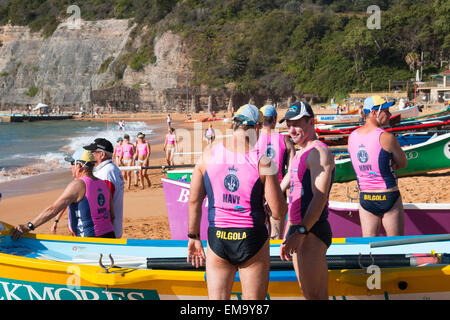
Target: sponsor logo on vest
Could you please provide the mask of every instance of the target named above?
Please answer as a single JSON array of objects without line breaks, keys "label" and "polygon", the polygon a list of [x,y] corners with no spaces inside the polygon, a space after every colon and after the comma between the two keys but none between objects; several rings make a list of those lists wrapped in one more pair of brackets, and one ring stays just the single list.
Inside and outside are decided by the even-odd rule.
[{"label": "sponsor logo on vest", "polygon": [[276,155],[276,152],[271,143],[270,142],[267,146],[266,152],[266,156],[271,159],[274,159]]},{"label": "sponsor logo on vest", "polygon": [[357,153],[357,157],[360,163],[365,163],[369,160],[369,156],[366,150],[364,145],[360,145],[359,147],[359,151]]},{"label": "sponsor logo on vest", "polygon": [[378,195],[379,194],[365,194],[364,196],[364,200],[375,201],[385,201],[386,199],[386,195],[382,194]]},{"label": "sponsor logo on vest", "polygon": [[106,202],[105,197],[102,192],[102,189],[98,189],[98,194],[99,192],[97,199],[98,205],[100,206],[104,206],[105,202]]},{"label": "sponsor logo on vest", "polygon": [[229,240],[241,240],[246,238],[246,232],[232,232],[222,231],[218,230],[217,232],[216,230],[216,236],[218,239]]},{"label": "sponsor logo on vest", "polygon": [[229,173],[224,179],[224,187],[230,192],[234,192],[238,190],[240,183],[238,178],[236,175],[237,171],[238,170],[233,167],[228,169]]}]

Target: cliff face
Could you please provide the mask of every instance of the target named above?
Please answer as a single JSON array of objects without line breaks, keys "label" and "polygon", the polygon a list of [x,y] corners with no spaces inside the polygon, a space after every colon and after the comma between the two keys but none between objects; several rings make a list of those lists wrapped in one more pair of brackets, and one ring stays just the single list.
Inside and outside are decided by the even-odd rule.
[{"label": "cliff face", "polygon": [[[229,108],[249,102],[249,96],[234,95],[227,89],[216,91],[204,87],[195,89],[190,83],[194,74],[190,69],[190,59],[186,47],[180,36],[169,31],[154,39],[153,49],[156,62],[147,64],[141,71],[135,71],[127,66],[119,81],[117,77],[117,66],[124,65],[120,57],[128,52],[127,43],[138,47],[146,30],[142,30],[139,34],[132,36],[133,26],[126,20],[113,20],[82,21],[79,28],[72,30],[67,22],[61,23],[50,37],[45,38],[39,33],[31,33],[28,27],[16,26],[0,26],[0,109],[18,108],[23,109],[28,104],[35,105],[40,102],[78,111],[81,106],[88,108],[91,102],[101,107],[109,104],[117,110],[160,112],[196,112],[202,110],[213,110]],[[261,97],[257,102],[262,105],[265,98]]]},{"label": "cliff face", "polygon": [[[28,27],[10,26],[0,27],[0,101],[2,105],[22,105],[43,102],[61,106],[77,106],[90,103],[90,91],[109,87],[113,84],[117,85],[113,68],[120,55],[125,52],[125,47],[134,26],[129,26],[128,20],[104,20],[94,22],[82,21],[79,29],[70,29],[67,23],[61,23],[51,37],[45,39],[40,33],[31,33]],[[179,37],[168,32],[155,39],[154,51],[157,63],[147,65],[141,72],[135,72],[129,66],[125,69],[121,85],[138,88],[144,87],[151,93],[147,94],[151,103],[160,105],[165,103],[164,90],[177,88],[186,78],[188,62]],[[105,70],[99,71],[103,63]],[[109,58],[109,63],[104,64]]]}]

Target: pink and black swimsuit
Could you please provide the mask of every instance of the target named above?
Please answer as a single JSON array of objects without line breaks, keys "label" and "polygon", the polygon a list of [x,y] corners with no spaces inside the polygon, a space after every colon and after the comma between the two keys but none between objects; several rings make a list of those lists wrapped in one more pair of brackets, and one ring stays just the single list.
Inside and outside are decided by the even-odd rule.
[{"label": "pink and black swimsuit", "polygon": [[239,264],[250,258],[259,251],[268,238],[268,232],[265,224],[266,218],[263,205],[264,191],[264,186],[259,176],[259,158],[257,149],[253,149],[246,153],[234,153],[226,149],[220,142],[212,148],[210,160],[204,176],[204,183],[206,190],[209,204],[208,213],[209,226],[208,231],[208,244],[215,253],[235,265]]},{"label": "pink and black swimsuit", "polygon": [[[380,136],[385,130],[378,128],[366,134],[359,134],[357,129],[349,136],[348,148],[353,167],[355,171],[360,192],[360,205],[368,211],[380,217],[391,209],[400,196],[399,190],[387,192],[378,192],[383,190],[397,187],[397,178],[392,167],[392,154],[383,149],[380,143]],[[377,192],[372,191],[377,190]]]},{"label": "pink and black swimsuit", "polygon": [[74,236],[85,237],[102,237],[115,238],[113,225],[111,220],[110,199],[110,191],[106,183],[102,180],[96,180],[86,177],[82,177],[86,187],[85,197],[79,202],[70,204],[68,217],[70,230]]},{"label": "pink and black swimsuit", "polygon": [[284,136],[279,133],[275,132],[269,135],[262,133],[260,135],[257,142],[257,147],[260,153],[266,156],[274,161],[278,174],[280,184],[282,180],[284,175],[284,169],[286,165],[287,161],[287,150],[284,139]]},{"label": "pink and black swimsuit", "polygon": [[[302,221],[313,198],[311,174],[310,170],[307,167],[306,161],[310,152],[316,148],[324,148],[328,149],[327,145],[320,141],[318,141],[295,155],[291,163],[288,217],[290,224],[295,225],[301,224]],[[328,202],[322,211],[321,215],[315,225],[308,231],[314,234],[325,243],[328,248],[331,244],[332,236],[331,228],[328,222]],[[334,177],[334,168],[329,190],[330,192]]]}]

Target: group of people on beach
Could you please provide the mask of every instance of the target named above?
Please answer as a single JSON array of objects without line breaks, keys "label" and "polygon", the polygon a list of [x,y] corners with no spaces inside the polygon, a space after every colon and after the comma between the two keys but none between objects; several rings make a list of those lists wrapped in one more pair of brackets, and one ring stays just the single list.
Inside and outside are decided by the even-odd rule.
[{"label": "group of people on beach", "polygon": [[[317,138],[314,126],[314,111],[307,102],[299,101],[291,104],[279,122],[286,121],[288,136],[275,131],[278,116],[275,106],[267,105],[260,109],[250,104],[243,105],[232,117],[232,137],[207,145],[194,169],[191,180],[189,204],[187,262],[197,267],[205,265],[209,299],[229,299],[236,272],[238,270],[244,299],[265,299],[268,291],[270,264],[269,239],[282,239],[280,250],[281,260],[292,260],[302,294],[308,299],[328,299],[328,271],[326,253],[332,242],[332,232],[328,219],[328,202],[335,171],[335,158],[328,146]],[[134,147],[124,135],[121,157],[105,139],[97,139],[90,145],[68,157],[75,180],[69,184],[59,199],[30,222],[16,226],[12,235],[14,239],[57,216],[64,208],[69,207],[69,225],[75,236],[121,237],[122,233],[116,226],[122,221],[122,212],[117,210],[116,197],[121,195],[123,211],[123,183],[118,182],[121,171],[110,161],[111,157],[125,164],[125,160],[149,161],[130,152],[139,148],[144,149],[144,136],[138,136],[140,142]],[[364,101],[365,124],[350,135],[348,148],[360,191],[360,217],[363,236],[377,236],[382,224],[388,236],[403,235],[403,206],[394,171],[407,166],[406,157],[395,136],[381,129],[389,122],[389,108],[393,103],[374,95]],[[208,200],[208,245],[205,253],[200,237],[201,207],[206,196]],[[114,172],[117,181],[99,174],[99,170],[109,155],[109,173]],[[165,150],[174,145],[173,140],[166,137]],[[174,133],[169,125],[168,136]]]},{"label": "group of people on beach", "polygon": [[[145,134],[140,131],[137,135],[137,139],[135,142],[131,143],[129,134],[127,134],[117,139],[117,143],[114,148],[113,155],[114,162],[118,166],[132,167],[133,166],[148,167],[151,150],[150,143],[145,140]],[[142,168],[135,171],[135,187],[140,183],[141,190],[145,188],[145,182],[146,180],[149,188],[152,185],[148,175],[147,169]],[[127,185],[127,189],[130,190],[131,184],[131,170],[124,170],[123,173],[124,178]]]},{"label": "group of people on beach", "polygon": [[[277,115],[274,106],[265,106],[260,110],[249,104],[243,106],[237,111],[232,120],[233,136],[223,141],[207,146],[195,168],[191,180],[191,189],[189,203],[188,252],[187,261],[197,268],[205,263],[208,292],[210,299],[229,299],[237,270],[239,274],[244,299],[265,299],[268,289],[270,265],[269,238],[281,238],[280,255],[282,260],[292,260],[299,284],[305,299],[328,299],[328,271],[326,253],[332,241],[332,232],[328,219],[328,200],[334,177],[336,159],[327,145],[318,139],[314,126],[314,112],[308,103],[300,101],[291,105],[280,122],[287,122],[288,138],[274,131]],[[381,128],[389,123],[389,108],[393,103],[376,96],[366,99],[363,107],[365,124],[349,136],[349,151],[360,191],[360,216],[363,236],[377,236],[382,224],[388,236],[403,235],[403,206],[394,171],[407,165],[406,157],[395,136]],[[201,207],[205,197],[208,198],[208,243],[206,255],[200,238]],[[288,206],[284,193],[289,189]],[[287,213],[286,231],[284,228]],[[294,145],[300,149],[295,152]]]}]

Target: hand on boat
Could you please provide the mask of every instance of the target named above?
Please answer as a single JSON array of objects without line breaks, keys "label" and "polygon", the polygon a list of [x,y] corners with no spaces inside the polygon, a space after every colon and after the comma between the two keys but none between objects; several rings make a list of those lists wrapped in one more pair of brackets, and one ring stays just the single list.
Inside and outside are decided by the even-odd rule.
[{"label": "hand on boat", "polygon": [[12,230],[11,236],[13,240],[18,240],[24,234],[29,232],[30,230],[27,225],[22,224],[17,226]]},{"label": "hand on boat", "polygon": [[197,268],[200,266],[203,266],[203,264],[206,258],[204,251],[203,245],[200,239],[189,239],[188,246],[188,251],[187,262],[190,263]]}]

